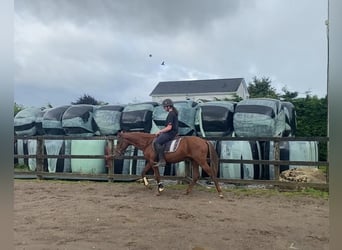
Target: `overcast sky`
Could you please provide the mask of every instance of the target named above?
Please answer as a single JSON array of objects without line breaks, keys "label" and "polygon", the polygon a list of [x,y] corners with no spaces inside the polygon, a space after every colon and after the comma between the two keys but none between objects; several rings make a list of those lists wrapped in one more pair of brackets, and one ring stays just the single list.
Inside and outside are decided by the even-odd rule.
[{"label": "overcast sky", "polygon": [[150,94],[159,81],[229,78],[243,77],[249,84],[253,77],[270,77],[272,84],[280,93],[283,86],[289,90],[324,97],[327,92],[327,35],[325,22],[328,17],[327,0],[166,0],[15,0],[14,35],[15,74],[14,85],[14,102],[26,106],[56,106],[69,104],[85,94],[92,95],[96,100],[115,104],[124,104],[151,100]]}]

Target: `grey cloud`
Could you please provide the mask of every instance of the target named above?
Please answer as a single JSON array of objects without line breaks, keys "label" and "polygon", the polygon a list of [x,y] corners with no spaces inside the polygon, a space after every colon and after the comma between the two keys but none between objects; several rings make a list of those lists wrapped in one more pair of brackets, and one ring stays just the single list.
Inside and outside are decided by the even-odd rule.
[{"label": "grey cloud", "polygon": [[[274,80],[273,85],[287,85],[291,90],[303,92],[311,88],[313,93],[324,94],[326,56],[324,20],[319,19],[322,15],[322,2],[283,0],[234,1],[222,0],[213,1],[199,0],[181,1],[133,0],[129,1],[45,0],[15,0],[15,79],[14,84],[16,102],[25,104],[41,102],[40,96],[56,104],[70,103],[84,93],[89,94],[102,101],[113,103],[125,103],[135,99],[143,101],[150,99],[149,94],[159,81],[229,77],[245,77],[247,82],[254,76],[270,76]],[[307,4],[311,4],[310,12],[307,11]],[[159,65],[165,60],[165,66]],[[27,94],[30,88],[34,92]]]},{"label": "grey cloud", "polygon": [[51,22],[55,22],[62,19],[70,20],[80,26],[87,25],[90,23],[100,23],[105,26],[107,25],[115,29],[121,29],[128,32],[140,32],[164,34],[182,32],[186,28],[190,30],[201,30],[206,28],[212,24],[212,22],[223,17],[233,16],[241,6],[240,1],[215,0],[216,1],[198,0],[189,0],[185,1],[181,0],[164,1],[158,0],[149,0],[145,1],[139,0],[122,1],[118,0],[100,0],[96,1],[90,0],[57,0],[16,0],[14,6],[17,13],[32,15],[46,23]]}]

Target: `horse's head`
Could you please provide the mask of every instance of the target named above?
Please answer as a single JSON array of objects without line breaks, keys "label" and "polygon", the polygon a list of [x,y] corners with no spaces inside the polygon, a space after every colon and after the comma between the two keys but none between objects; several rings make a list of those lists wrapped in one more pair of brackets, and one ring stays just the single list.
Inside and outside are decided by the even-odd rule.
[{"label": "horse's head", "polygon": [[128,140],[124,138],[124,136],[123,132],[119,132],[117,136],[117,144],[114,151],[114,157],[117,156],[122,156],[128,147],[128,146],[132,145],[128,142]]}]

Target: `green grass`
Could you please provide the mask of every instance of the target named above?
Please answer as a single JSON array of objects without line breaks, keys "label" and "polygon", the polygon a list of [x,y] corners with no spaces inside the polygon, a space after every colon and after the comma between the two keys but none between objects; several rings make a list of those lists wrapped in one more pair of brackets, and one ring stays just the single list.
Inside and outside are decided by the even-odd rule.
[{"label": "green grass", "polygon": [[[298,197],[302,196],[315,198],[319,198],[328,199],[330,194],[326,191],[322,191],[317,189],[311,188],[304,188],[300,190],[281,191],[276,188],[251,188],[240,186],[242,187],[238,187],[232,188],[222,188],[224,193],[231,193],[238,196],[260,196],[267,197],[272,196],[281,195],[289,197]],[[187,184],[173,184],[171,185],[167,185],[167,188],[171,190],[185,190],[187,188]],[[217,192],[215,187],[208,187],[197,185],[194,188],[194,190],[198,190],[216,193]]]},{"label": "green grass", "polygon": [[28,166],[24,164],[18,164],[14,166],[14,170],[17,171],[29,171],[30,170]]},{"label": "green grass", "polygon": [[327,174],[328,174],[328,166],[318,166],[318,170],[322,171],[322,173]]}]

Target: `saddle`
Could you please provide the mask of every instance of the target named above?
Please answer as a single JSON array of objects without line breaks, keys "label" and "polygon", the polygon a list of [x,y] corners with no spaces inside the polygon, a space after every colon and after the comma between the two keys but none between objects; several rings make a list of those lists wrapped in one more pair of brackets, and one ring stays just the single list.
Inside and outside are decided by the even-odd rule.
[{"label": "saddle", "polygon": [[177,136],[176,138],[170,141],[165,144],[165,148],[164,152],[167,153],[175,152],[177,149],[182,138],[182,137]]}]

